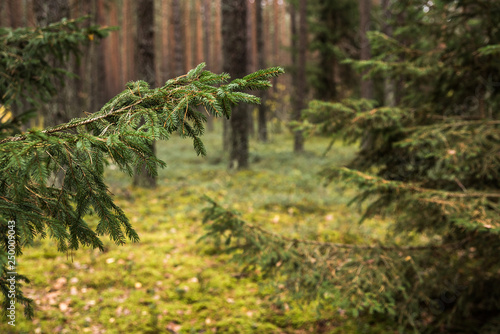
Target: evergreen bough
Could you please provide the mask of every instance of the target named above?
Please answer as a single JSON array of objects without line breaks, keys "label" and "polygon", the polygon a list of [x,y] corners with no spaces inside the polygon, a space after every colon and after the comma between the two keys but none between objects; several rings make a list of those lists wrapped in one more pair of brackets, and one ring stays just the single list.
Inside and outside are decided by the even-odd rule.
[{"label": "evergreen bough", "polygon": [[236,259],[250,268],[257,267],[273,278],[273,284],[283,284],[294,297],[302,299],[319,299],[322,305],[338,305],[353,316],[364,315],[402,333],[413,332],[500,333],[500,138],[500,4],[495,1],[428,1],[406,0],[392,3],[392,17],[401,18],[392,22],[394,38],[376,31],[370,34],[373,58],[367,61],[349,61],[358,71],[368,70],[371,76],[393,80],[397,98],[395,105],[385,105],[376,101],[350,99],[338,102],[315,101],[310,104],[304,126],[337,138],[341,135],[349,142],[359,142],[370,132],[370,143],[361,149],[354,161],[347,167],[325,169],[323,175],[328,182],[337,181],[358,187],[360,192],[351,202],[359,204],[364,212],[363,219],[388,216],[394,220],[386,237],[394,242],[381,245],[337,244],[307,240],[298,240],[275,234],[241,220],[236,213],[214,204],[205,210],[206,236],[218,243],[226,242]]},{"label": "evergreen bough", "polygon": [[[4,311],[9,306],[7,272],[13,271],[7,258],[8,242],[8,221],[15,221],[15,233],[16,257],[20,256],[24,248],[31,245],[36,238],[51,237],[61,252],[76,250],[83,246],[104,249],[100,237],[107,234],[116,244],[124,244],[126,240],[139,241],[139,237],[122,210],[115,203],[103,179],[104,166],[112,163],[131,176],[135,167],[145,166],[149,174],[156,175],[158,167],[166,167],[165,163],[154,155],[149,146],[153,140],[166,140],[174,133],[192,139],[195,152],[199,155],[205,155],[206,151],[201,138],[205,130],[206,115],[230,118],[232,107],[239,103],[259,103],[260,99],[243,91],[265,89],[271,86],[269,79],[284,72],[279,66],[259,71],[231,81],[228,74],[215,74],[204,70],[205,64],[201,64],[187,74],[167,81],[161,88],[151,88],[145,81],[129,82],[125,90],[106,103],[100,111],[64,124],[41,130],[35,128],[19,134],[19,127],[2,126],[0,143],[0,289],[5,297],[3,301]],[[2,75],[9,78],[0,80],[2,91],[2,103],[8,104],[32,91],[42,98],[52,95],[52,84],[37,79],[63,72],[45,61],[54,52],[63,54],[62,60],[71,53],[77,53],[77,42],[89,37],[89,31],[74,29],[59,36],[60,30],[66,28],[68,20],[49,26],[48,30],[31,29],[19,30],[26,33],[25,42],[20,39],[14,47],[22,48],[37,42],[31,39],[44,40],[52,35],[63,44],[49,42],[45,52],[31,54],[6,52],[2,54]],[[31,317],[33,313],[31,300],[22,295],[21,282],[28,279],[19,273],[16,284],[16,301],[25,305],[25,315]],[[87,215],[96,215],[99,221],[94,230],[84,221]],[[2,29],[0,37],[6,39],[17,31]],[[27,60],[26,67],[17,61],[21,54]],[[104,33],[94,26],[92,33]]]}]

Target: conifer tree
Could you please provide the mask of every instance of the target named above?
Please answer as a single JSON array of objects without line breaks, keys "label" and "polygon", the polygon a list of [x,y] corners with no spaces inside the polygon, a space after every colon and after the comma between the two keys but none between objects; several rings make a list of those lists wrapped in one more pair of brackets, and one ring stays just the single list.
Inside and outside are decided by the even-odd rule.
[{"label": "conifer tree", "polygon": [[[0,147],[0,290],[4,296],[3,305],[5,311],[10,304],[9,295],[11,272],[17,271],[15,290],[17,303],[25,304],[25,313],[29,318],[33,313],[31,301],[23,296],[20,282],[28,279],[16,270],[16,265],[7,257],[13,253],[19,258],[24,248],[31,246],[36,238],[52,238],[59,251],[76,250],[83,246],[104,249],[100,236],[107,235],[117,244],[123,244],[127,240],[138,241],[139,237],[122,210],[115,203],[103,179],[105,165],[112,164],[131,176],[135,168],[144,166],[151,175],[156,175],[158,167],[164,167],[165,163],[156,157],[150,149],[152,140],[166,140],[173,133],[192,139],[195,152],[204,156],[206,151],[201,138],[205,129],[206,117],[198,107],[215,117],[230,117],[232,107],[240,103],[260,103],[258,98],[242,91],[265,89],[271,86],[269,79],[283,72],[280,67],[261,70],[229,82],[229,74],[215,74],[204,70],[204,63],[184,75],[169,80],[161,87],[153,88],[145,81],[130,82],[124,91],[113,98],[95,113],[46,129],[34,129],[21,133],[14,127],[2,127]],[[1,75],[2,104],[9,105],[20,97],[34,94],[43,98],[54,93],[50,78],[51,74],[61,78],[64,73],[60,69],[47,66],[46,57],[54,52],[63,60],[69,52],[77,52],[79,43],[96,35],[103,35],[106,31],[96,27],[78,29],[79,20],[65,21],[42,28],[14,30],[2,28],[0,34],[2,41]],[[99,221],[95,227],[85,222],[86,215],[96,215]],[[53,176],[56,172],[62,174],[61,185],[55,185]]]},{"label": "conifer tree", "polygon": [[[138,67],[138,76],[152,87],[155,83],[156,78],[155,63],[155,54],[154,50],[155,44],[154,13],[154,0],[142,0],[137,3],[137,47],[136,56]],[[144,169],[141,170],[136,172],[134,176],[133,185],[146,188],[155,188],[157,184],[157,178],[150,174]],[[155,142],[151,142],[150,150],[154,153],[156,149]]]},{"label": "conifer tree", "polygon": [[299,240],[272,233],[241,220],[236,213],[221,208],[215,203],[206,211],[207,237],[230,244],[237,258],[251,268],[258,265],[264,274],[274,277],[274,285],[283,284],[295,298],[314,299],[341,307],[354,317],[361,315],[386,324],[388,332],[498,333],[500,329],[500,310],[497,297],[500,293],[500,214],[500,89],[500,37],[497,24],[500,20],[500,3],[492,1],[394,1],[390,9],[395,19],[403,12],[407,20],[391,22],[394,38],[378,32],[371,32],[372,59],[364,61],[349,61],[357,70],[403,83],[396,105],[379,105],[369,100],[345,100],[340,103],[315,101],[308,106],[308,120],[316,130],[335,135],[343,134],[346,140],[358,143],[368,131],[373,134],[371,150],[361,150],[350,166],[326,169],[323,174],[328,181],[358,186],[360,193],[352,200],[364,210],[363,219],[384,216],[393,219],[383,244],[362,245],[330,243],[325,240]]},{"label": "conifer tree", "polygon": [[[311,51],[319,53],[316,61],[312,60],[313,70],[309,78],[312,88],[314,88],[314,98],[321,100],[333,101],[346,94],[344,92],[354,88],[354,76],[351,69],[346,65],[341,64],[341,61],[347,58],[353,58],[357,56],[354,52],[357,40],[356,31],[359,30],[359,20],[358,7],[355,1],[348,0],[330,1],[312,1],[311,10],[314,14],[309,16],[309,26],[312,37],[310,45]],[[341,84],[337,83],[341,77]]]},{"label": "conifer tree", "polygon": [[[248,62],[246,41],[247,37],[247,25],[241,22],[246,22],[247,16],[247,5],[245,1],[235,0],[222,0],[222,47],[224,60],[223,65],[223,70],[233,76],[240,76],[247,71],[247,64]],[[245,105],[241,105],[236,108],[233,116],[230,121],[230,131],[224,131],[229,138],[230,148],[230,168],[243,169],[248,168],[249,146],[249,113],[248,109]]]}]

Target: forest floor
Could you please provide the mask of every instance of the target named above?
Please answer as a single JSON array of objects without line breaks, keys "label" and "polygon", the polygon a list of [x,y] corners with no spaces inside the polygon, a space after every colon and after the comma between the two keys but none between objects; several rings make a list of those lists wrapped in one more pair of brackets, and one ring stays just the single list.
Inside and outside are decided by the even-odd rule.
[{"label": "forest floor", "polygon": [[[323,156],[330,139],[317,137],[307,139],[305,153],[296,157],[291,151],[293,145],[290,133],[272,134],[268,144],[251,141],[251,169],[244,171],[227,171],[227,159],[221,152],[221,134],[209,133],[204,138],[208,153],[207,157],[197,157],[189,140],[173,136],[169,141],[158,143],[158,154],[169,166],[159,174],[159,187],[153,191],[132,188],[129,177],[110,166],[107,173],[107,180],[119,206],[123,208],[140,237],[140,242],[118,246],[104,237],[106,252],[84,249],[68,254],[59,253],[51,239],[39,240],[19,258],[18,270],[33,280],[23,288],[25,293],[35,300],[37,308],[33,321],[26,321],[19,306],[15,330],[4,321],[0,326],[1,333],[283,333],[367,333],[372,331],[361,321],[349,318],[334,306],[326,313],[318,314],[315,305],[301,305],[288,300],[284,292],[280,304],[272,300],[271,290],[257,273],[254,277],[239,277],[240,268],[225,254],[214,251],[213,246],[197,241],[204,233],[201,210],[210,204],[202,199],[205,194],[226,207],[240,211],[244,220],[290,236],[348,243],[361,241],[370,242],[375,236],[384,234],[384,227],[376,221],[368,221],[359,226],[359,211],[346,205],[354,194],[353,190],[343,191],[335,184],[325,185],[318,173],[326,166],[347,164],[354,155],[356,149],[338,142],[327,155]],[[91,226],[96,226],[96,216],[87,219]]]}]

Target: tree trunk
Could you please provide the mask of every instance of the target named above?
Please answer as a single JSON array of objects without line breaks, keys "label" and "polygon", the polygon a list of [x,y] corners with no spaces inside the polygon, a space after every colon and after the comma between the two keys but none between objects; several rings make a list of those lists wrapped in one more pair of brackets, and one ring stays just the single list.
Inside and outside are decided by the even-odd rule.
[{"label": "tree trunk", "polygon": [[136,77],[135,68],[135,40],[134,36],[136,30],[134,26],[135,6],[135,2],[131,0],[123,0],[122,15],[122,26],[121,30],[122,34],[122,39],[121,43],[122,51],[122,70],[121,68],[122,76],[121,88],[122,90],[126,83]]},{"label": "tree trunk", "polygon": [[184,54],[182,34],[183,30],[182,28],[181,13],[181,9],[180,0],[173,0],[172,7],[172,12],[173,32],[174,36],[173,40],[174,44],[174,55],[175,67],[174,76],[179,76],[184,74],[184,67],[183,62]]},{"label": "tree trunk", "polygon": [[[106,100],[108,100],[122,91],[123,89],[120,76],[121,70],[121,63],[120,42],[118,33],[112,33],[102,42],[105,47],[105,55],[104,59],[106,76],[105,84],[106,88]],[[107,12],[106,17],[109,26],[116,26],[119,24],[118,19],[118,10],[116,1],[109,1],[106,5]]]},{"label": "tree trunk", "polygon": [[202,22],[203,16],[201,4],[199,0],[195,2],[195,13],[196,31],[195,29],[196,36],[196,40],[195,49],[196,47],[195,58],[196,59],[195,64],[196,66],[204,61],[204,48],[203,29]]},{"label": "tree trunk", "polygon": [[[203,30],[204,41],[203,48],[203,59],[207,66],[207,69],[213,70],[212,65],[210,50],[210,46],[212,45],[211,34],[212,29],[211,28],[211,4],[210,0],[203,0]],[[207,114],[207,132],[214,132],[214,121],[213,116]]]},{"label": "tree trunk", "polygon": [[[301,121],[302,110],[304,109],[305,105],[307,85],[306,80],[306,58],[308,45],[307,40],[307,25],[306,18],[307,12],[307,0],[299,0],[299,22],[298,45],[298,54],[295,68],[296,72],[295,89],[295,101],[293,119],[297,121]],[[299,153],[304,151],[304,140],[302,131],[296,130],[294,132],[294,152]]]},{"label": "tree trunk", "polygon": [[170,57],[170,53],[169,51],[171,46],[169,42],[169,21],[168,19],[170,11],[169,10],[170,7],[167,1],[163,1],[160,3],[161,7],[161,23],[160,21],[161,29],[161,39],[162,43],[161,48],[161,63],[160,61],[161,69],[161,84],[165,83],[171,76],[169,65],[172,60]]},{"label": "tree trunk", "polygon": [[333,101],[337,96],[337,89],[335,79],[335,71],[337,63],[335,52],[332,48],[338,43],[340,39],[334,40],[332,37],[332,31],[339,35],[339,30],[343,28],[339,26],[339,15],[342,15],[337,8],[333,9],[329,7],[330,5],[324,4],[320,9],[318,16],[318,22],[325,27],[316,33],[316,39],[319,44],[318,53],[320,73],[317,74],[315,92],[315,98],[324,101]]},{"label": "tree trunk", "polygon": [[212,24],[211,17],[211,0],[204,0],[203,3],[203,34],[204,38],[203,53],[203,57],[208,69],[211,69],[212,62],[211,60],[210,47],[212,44],[211,35],[212,31],[211,22]]},{"label": "tree trunk", "polygon": [[[154,0],[140,0],[137,5],[137,53],[138,75],[142,81],[143,80],[149,83],[150,87],[154,87],[155,81],[155,71],[154,26]],[[137,171],[134,176],[133,185],[136,186],[148,188],[155,188],[157,183],[156,177],[149,174],[144,166],[135,170]],[[155,145],[153,142],[151,148],[154,153],[155,151]]]},{"label": "tree trunk", "polygon": [[[79,116],[77,111],[81,109],[76,96],[77,79],[67,78],[62,82],[55,83],[58,88],[58,94],[52,98],[50,102],[41,107],[41,116],[44,121],[44,126],[51,126],[67,122],[73,118]],[[70,6],[68,0],[53,0],[49,1],[35,0],[33,4],[37,25],[46,26],[52,23],[59,21],[63,18],[70,18]],[[65,70],[73,73],[78,72],[75,59],[72,56],[66,63],[61,65]],[[53,62],[57,61],[53,58]]]},{"label": "tree trunk", "polygon": [[[360,53],[360,60],[368,60],[371,58],[369,41],[368,42],[367,33],[370,28],[370,0],[359,0],[360,26],[360,40],[361,44]],[[361,83],[360,94],[361,98],[370,99],[373,97],[373,82],[369,79],[365,79],[361,78]],[[374,138],[374,134],[371,132],[367,132],[364,136],[361,142],[361,152],[367,152],[371,151],[373,144]],[[366,73],[366,70],[362,74],[363,77]]]},{"label": "tree trunk", "polygon": [[184,72],[190,71],[193,67],[193,54],[192,49],[193,47],[192,42],[191,7],[191,0],[186,0],[188,1],[183,1],[185,6],[184,11],[185,35],[185,63]]},{"label": "tree trunk", "polygon": [[[223,70],[231,75],[232,78],[240,78],[246,75],[247,65],[246,24],[240,24],[246,20],[247,14],[247,10],[246,1],[236,0],[222,0],[222,35],[224,66]],[[230,121],[232,134],[230,140],[231,144],[230,151],[230,168],[244,169],[248,167],[248,110],[245,105],[239,104],[233,110]]]},{"label": "tree trunk", "polygon": [[[252,14],[252,8],[254,4],[249,1],[246,1],[247,10],[246,21],[246,45],[247,57],[246,72],[248,73],[254,71],[252,60],[252,17],[251,12]],[[247,106],[248,112],[247,111],[248,117],[248,129],[249,135],[252,139],[255,135],[255,127],[253,115],[253,106]]]},{"label": "tree trunk", "polygon": [[[255,0],[255,7],[256,15],[255,19],[256,31],[256,38],[257,62],[257,67],[261,69],[266,67],[265,60],[264,47],[263,24],[263,19],[262,0]],[[267,109],[266,104],[268,93],[267,89],[260,92],[261,103],[258,107],[258,139],[262,142],[267,142],[268,138],[267,121]]]},{"label": "tree trunk", "polygon": [[221,26],[221,0],[215,0],[215,11],[214,28],[213,32],[214,36],[213,40],[214,40],[213,54],[212,58],[213,62],[213,71],[217,73],[221,71],[222,66],[221,55],[222,51],[221,34],[222,31]]},{"label": "tree trunk", "polygon": [[[280,19],[279,3],[278,5],[279,0],[273,0],[273,9],[272,7],[273,15],[273,33],[274,37],[273,48],[273,62],[272,66],[278,66],[280,63],[279,53],[280,51]],[[273,77],[272,80],[273,87],[272,89],[275,94],[277,93],[277,87],[278,77]]]},{"label": "tree trunk", "polygon": [[[368,60],[371,58],[370,45],[367,37],[367,33],[370,29],[371,20],[370,17],[370,0],[359,0],[360,24],[360,40],[361,44],[360,53],[360,60]],[[361,91],[360,89],[361,98],[371,99],[373,95],[373,84],[372,80],[362,78],[361,81]],[[367,73],[363,71],[362,75],[364,76]]]},{"label": "tree trunk", "polygon": [[7,18],[11,21],[9,22],[11,23],[7,25],[13,28],[18,28],[24,25],[22,11],[23,13],[23,7],[22,9],[23,2],[18,0],[8,0],[7,3]]},{"label": "tree trunk", "polygon": [[[385,78],[384,83],[384,104],[391,107],[395,106],[396,99],[395,98],[395,83],[393,79],[389,78]],[[382,0],[382,8],[384,20],[384,23],[382,27],[382,32],[387,35],[392,37],[392,27],[388,23],[391,17],[390,4],[390,0]]]}]

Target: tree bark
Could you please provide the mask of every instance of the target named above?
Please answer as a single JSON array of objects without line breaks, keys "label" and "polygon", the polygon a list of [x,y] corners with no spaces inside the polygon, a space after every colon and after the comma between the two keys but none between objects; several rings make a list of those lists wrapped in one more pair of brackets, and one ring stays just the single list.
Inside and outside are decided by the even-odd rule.
[{"label": "tree bark", "polygon": [[[154,10],[154,0],[140,0],[137,5],[137,52],[138,76],[152,87],[154,87],[155,81],[155,55]],[[155,188],[157,184],[157,179],[148,173],[145,167],[137,168],[134,176],[133,185],[135,186],[147,188]],[[155,152],[155,145],[153,142],[150,148]]]},{"label": "tree bark", "polygon": [[[202,28],[204,41],[203,48],[203,60],[206,64],[208,70],[213,70],[212,65],[212,61],[210,51],[210,47],[212,44],[211,36],[212,38],[211,14],[211,0],[204,0],[202,9],[203,11],[203,17],[202,21],[203,29]],[[211,115],[207,115],[207,132],[214,132],[214,120]]]},{"label": "tree bark", "polygon": [[[247,10],[246,21],[246,39],[247,57],[246,72],[248,73],[254,71],[254,66],[257,65],[253,62],[252,53],[252,26],[254,22],[252,20],[252,15],[254,3],[249,2],[251,1],[246,1]],[[255,127],[253,115],[253,110],[254,110],[253,106],[248,106],[248,129],[249,135],[252,139],[255,135]]]},{"label": "tree bark", "polygon": [[193,51],[192,53],[193,46],[192,41],[191,6],[191,0],[183,1],[185,6],[184,10],[185,36],[185,63],[184,72],[190,71],[193,67]]},{"label": "tree bark", "polygon": [[[255,0],[255,8],[256,14],[255,18],[256,32],[257,68],[261,69],[266,67],[265,61],[264,46],[263,23],[263,19],[262,0]],[[261,103],[258,107],[258,139],[262,142],[267,142],[268,138],[267,119],[267,110],[266,103],[268,95],[267,89],[260,93]]]},{"label": "tree bark", "polygon": [[205,42],[203,36],[203,28],[202,21],[203,17],[202,8],[200,1],[199,0],[195,2],[195,12],[196,18],[195,16],[196,28],[195,32],[196,34],[196,41],[195,48],[196,46],[195,59],[196,66],[204,61],[204,46]]},{"label": "tree bark", "polygon": [[[360,24],[360,40],[361,44],[360,53],[360,60],[369,60],[371,56],[369,41],[367,37],[367,33],[370,29],[371,20],[370,15],[371,6],[370,0],[359,0]],[[372,80],[361,78],[361,88],[360,92],[361,98],[371,99],[373,96],[373,84]],[[363,71],[362,75],[364,76],[367,73]]]},{"label": "tree bark", "polygon": [[[385,78],[384,83],[384,104],[391,107],[395,106],[396,99],[395,98],[395,83],[393,79],[389,78]],[[392,26],[388,23],[391,17],[390,4],[390,0],[382,0],[381,6],[382,6],[383,15],[384,19],[384,23],[382,28],[382,32],[387,35],[392,37]]]},{"label": "tree bark", "polygon": [[[51,99],[51,101],[43,105],[40,111],[44,121],[44,126],[51,126],[67,122],[73,118],[79,116],[79,112],[81,108],[80,104],[76,95],[78,79],[67,78],[62,82],[55,83],[58,88],[58,94]],[[59,21],[64,18],[70,18],[70,6],[68,0],[53,0],[49,1],[35,0],[33,3],[34,14],[38,25],[42,26],[46,26],[52,23]],[[74,57],[72,57],[64,64],[59,65],[69,72],[77,73],[78,71]],[[58,61],[55,59],[51,59],[54,63]]]},{"label": "tree bark", "polygon": [[161,39],[162,43],[161,48],[161,59],[160,64],[161,68],[159,77],[162,83],[166,82],[170,77],[170,72],[169,65],[172,59],[170,56],[169,51],[171,46],[169,42],[169,26],[168,28],[169,20],[169,4],[167,1],[163,1],[160,3],[161,7],[161,19],[160,23],[161,29]]},{"label": "tree bark", "polygon": [[23,10],[22,5],[23,5],[22,1],[16,0],[8,0],[7,3],[7,17],[10,21],[10,22],[9,26],[13,28],[18,28],[24,25],[23,20],[23,16],[22,14]]},{"label": "tree bark", "polygon": [[[360,31],[361,35],[360,38],[361,42],[360,57],[361,60],[369,60],[371,57],[369,41],[367,37],[367,33],[370,27],[370,0],[359,0],[360,24]],[[372,99],[373,95],[373,82],[369,79],[365,79],[361,78],[361,85],[360,94],[361,98],[368,99]],[[366,132],[361,142],[361,152],[370,152],[372,149],[375,136],[373,132]],[[366,71],[362,73],[363,77],[366,73]]]},{"label": "tree bark", "polygon": [[221,59],[222,49],[221,35],[222,31],[221,24],[222,19],[221,18],[221,0],[215,0],[214,31],[213,29],[214,39],[213,54],[212,58],[213,62],[213,71],[217,73],[221,71],[222,67],[222,63]]},{"label": "tree bark", "polygon": [[[237,0],[222,0],[222,32],[223,54],[224,60],[223,71],[229,73],[232,78],[240,78],[246,75],[247,68],[247,50],[246,39],[247,35],[246,30],[247,7],[245,1]],[[243,169],[248,167],[248,110],[245,105],[240,104],[234,107],[230,121],[231,127],[231,135],[230,140],[231,144],[230,151],[230,161],[229,168]]]},{"label": "tree bark", "polygon": [[172,7],[172,12],[173,32],[174,36],[173,40],[174,44],[174,55],[175,67],[174,76],[179,76],[184,74],[184,67],[183,62],[184,54],[182,34],[183,30],[182,28],[181,15],[181,9],[180,0],[173,0]]},{"label": "tree bark", "polygon": [[[307,40],[307,0],[299,0],[299,21],[298,44],[298,52],[295,70],[296,70],[295,91],[295,102],[293,119],[297,121],[301,120],[302,111],[305,107],[307,86],[306,79],[306,59],[308,43]],[[294,152],[299,153],[304,151],[304,139],[302,131],[298,130],[294,130]]]}]

